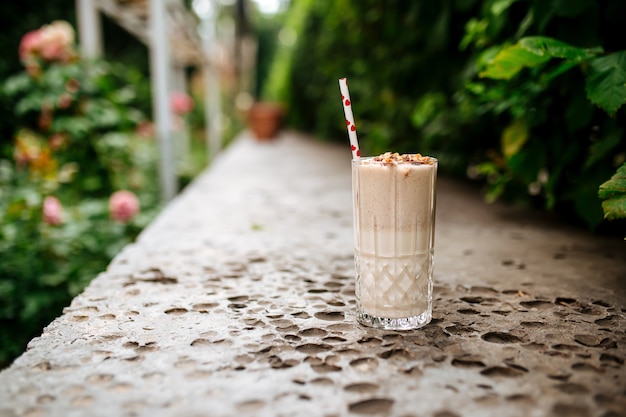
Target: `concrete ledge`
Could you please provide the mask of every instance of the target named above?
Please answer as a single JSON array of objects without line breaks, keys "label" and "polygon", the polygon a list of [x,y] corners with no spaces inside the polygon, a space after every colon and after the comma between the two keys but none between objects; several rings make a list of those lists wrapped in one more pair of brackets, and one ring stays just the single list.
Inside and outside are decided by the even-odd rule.
[{"label": "concrete ledge", "polygon": [[427,416],[625,416],[626,404],[626,306],[624,241],[604,239],[559,226],[537,214],[486,204],[465,185],[444,179],[439,181],[436,249],[434,321],[422,330],[411,332],[376,331],[355,325],[349,150],[286,132],[275,142],[257,143],[244,134],[146,229],[135,244],[127,247],[29,348],[11,367],[0,373],[0,416],[337,416],[360,415]]}]

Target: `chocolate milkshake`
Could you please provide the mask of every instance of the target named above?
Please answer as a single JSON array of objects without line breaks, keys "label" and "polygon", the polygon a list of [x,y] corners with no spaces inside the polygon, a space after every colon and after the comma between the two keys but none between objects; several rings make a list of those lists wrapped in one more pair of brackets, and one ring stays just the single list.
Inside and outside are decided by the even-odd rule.
[{"label": "chocolate milkshake", "polygon": [[363,158],[352,162],[356,277],[357,318],[360,323],[370,326],[388,329],[411,329],[425,326],[432,318],[432,281],[434,234],[435,194],[437,159],[418,154],[404,155],[387,153],[377,157]]}]

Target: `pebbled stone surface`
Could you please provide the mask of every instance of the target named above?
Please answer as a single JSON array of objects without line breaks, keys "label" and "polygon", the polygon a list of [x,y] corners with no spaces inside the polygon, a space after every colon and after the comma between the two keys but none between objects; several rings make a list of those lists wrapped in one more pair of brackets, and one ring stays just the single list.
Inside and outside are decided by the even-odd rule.
[{"label": "pebbled stone surface", "polygon": [[621,239],[604,239],[559,225],[547,216],[498,205],[486,206],[473,188],[441,177],[439,182],[435,266],[434,321],[422,330],[407,332],[378,331],[355,325],[349,150],[285,132],[276,142],[258,144],[244,134],[219,157],[215,164],[168,206],[156,221],[77,297],[12,366],[0,373],[0,416],[348,416],[373,415],[449,417],[462,416],[530,416],[607,417],[626,416],[626,249]]}]

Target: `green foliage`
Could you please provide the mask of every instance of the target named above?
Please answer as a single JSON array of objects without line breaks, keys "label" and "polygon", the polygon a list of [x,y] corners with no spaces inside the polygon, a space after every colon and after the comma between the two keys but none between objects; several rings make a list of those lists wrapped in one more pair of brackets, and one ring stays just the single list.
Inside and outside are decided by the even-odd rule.
[{"label": "green foliage", "polygon": [[547,56],[536,54],[528,50],[518,43],[509,47],[502,49],[489,63],[486,69],[480,73],[480,76],[485,77],[508,80],[517,74],[523,67],[534,67],[544,63],[550,58]]},{"label": "green foliage", "polygon": [[5,365],[24,350],[25,343],[40,332],[42,327],[59,315],[63,307],[89,283],[99,272],[103,271],[110,259],[141,230],[154,214],[154,210],[148,210],[128,224],[111,222],[106,199],[87,199],[74,202],[64,199],[64,225],[52,226],[42,221],[42,210],[43,196],[39,188],[19,178],[22,173],[13,171],[8,161],[2,160],[4,174],[0,186],[3,190],[0,206],[2,221],[0,225],[0,317],[0,365]]},{"label": "green foliage", "polygon": [[626,20],[626,3],[619,0],[464,0],[397,2],[342,0],[327,2],[294,1],[292,7],[306,9],[307,14],[289,58],[290,71],[272,91],[284,90],[290,111],[289,120],[293,126],[346,143],[337,79],[348,77],[361,148],[365,155],[387,151],[430,153],[439,158],[441,172],[467,176],[484,183],[487,200],[505,199],[523,205],[543,207],[594,229],[606,227],[597,190],[626,159],[625,117],[622,105],[626,99],[625,41],[622,33]]},{"label": "green foliage", "polygon": [[281,40],[290,29],[284,29],[284,13],[280,12],[275,14],[266,14],[262,13],[257,10],[253,10],[254,31],[257,41],[257,49],[255,71],[254,97],[269,100],[273,99],[270,97],[263,97],[263,92],[266,84],[269,77],[276,78],[277,68],[273,59],[278,45]]},{"label": "green foliage", "polygon": [[598,195],[603,201],[602,205],[605,217],[609,220],[613,220],[626,218],[626,164],[623,164],[611,178],[600,186]]},{"label": "green foliage", "polygon": [[546,73],[542,76],[546,82],[561,74],[572,69],[578,64],[584,64],[588,69],[586,76],[586,91],[589,99],[608,113],[612,115],[626,102],[626,52],[621,52],[604,55],[602,48],[585,49],[575,47],[551,38],[535,36],[522,38],[515,44],[504,48],[492,59],[488,62],[484,70],[480,72],[479,76],[488,78],[508,80],[515,76],[524,68],[533,68],[538,67],[554,58],[559,58],[565,60],[556,69]]},{"label": "green foliage", "polygon": [[[261,98],[271,101],[284,102],[290,101],[290,93],[288,89],[288,80],[292,71],[293,55],[293,50],[296,44],[299,28],[303,26],[308,15],[312,4],[312,0],[301,0],[294,3],[288,14],[280,31],[277,36],[282,39],[281,47],[277,49],[276,45],[272,45],[271,53],[276,55],[269,66],[267,74],[259,84]],[[274,17],[282,23],[282,17]],[[275,19],[272,23],[276,23]]]},{"label": "green foliage", "polygon": [[[13,160],[0,158],[0,292],[0,368],[24,350],[25,343],[34,336],[100,272],[105,269],[108,262],[148,224],[159,208],[156,169],[156,145],[152,137],[141,134],[141,127],[150,125],[145,115],[150,106],[148,81],[134,69],[105,61],[91,62],[78,60],[70,63],[45,63],[38,74],[20,73],[6,80],[1,89],[2,99],[12,104],[16,126],[12,145],[2,154],[12,156]],[[113,220],[109,198],[117,190],[131,190],[141,203],[141,212],[129,221]],[[59,219],[53,221],[44,214],[45,200],[50,197],[56,198],[62,206]]]},{"label": "green foliage", "polygon": [[591,61],[589,69],[589,73],[586,84],[586,89],[589,99],[595,104],[599,106],[613,116],[626,101],[626,51],[610,54],[606,56],[600,57]]},{"label": "green foliage", "polygon": [[[542,197],[545,207],[565,212],[572,210],[593,230],[602,223],[602,211],[596,196],[598,187],[624,159],[625,144],[623,139],[624,115],[617,113],[626,100],[626,64],[623,51],[608,53],[597,34],[589,33],[585,43],[592,46],[579,47],[547,36],[530,36],[518,38],[516,43],[501,46],[496,53],[479,45],[484,59],[478,61],[478,76],[502,81],[482,84],[482,88],[470,87],[473,98],[510,120],[509,125],[502,128],[500,148],[491,152],[490,161],[481,162],[496,169],[503,181],[489,186],[491,194],[504,195],[518,199],[524,196],[514,191],[525,185],[530,196]],[[546,25],[560,10],[555,2],[533,3],[527,10],[526,29],[519,27],[518,34],[540,22]],[[596,8],[595,4],[581,1],[567,11],[569,17],[588,14]],[[513,127],[526,126],[524,133]],[[538,181],[541,172],[544,181]]]},{"label": "green foliage", "polygon": [[[26,33],[58,19],[64,20],[75,26],[77,12],[73,3],[66,0],[32,0],[28,1],[0,1],[0,25],[3,29],[0,33],[0,50],[3,54],[0,63],[0,79],[3,80],[23,69],[18,57],[18,47],[22,36]],[[140,68],[143,74],[148,75],[148,55],[146,46],[110,19],[101,14],[102,22],[102,30],[106,37],[105,42],[105,51],[107,59],[113,61],[119,61]],[[0,94],[0,157],[8,157],[13,132],[17,129],[13,115],[13,102]]]},{"label": "green foliage", "polygon": [[[274,65],[289,71],[279,76],[273,72],[265,94],[289,103],[288,123],[297,128],[314,132],[320,137],[346,142],[345,126],[341,123],[343,111],[340,100],[337,81],[341,77],[348,77],[362,153],[373,154],[389,150],[400,151],[426,151],[422,145],[424,138],[412,123],[412,119],[419,120],[425,118],[420,113],[433,111],[436,106],[447,106],[454,100],[453,93],[463,85],[460,75],[465,69],[468,53],[458,51],[456,40],[462,36],[465,21],[471,17],[478,2],[474,0],[430,2],[383,2],[372,0],[341,0],[330,2],[294,1],[285,24],[295,29],[298,36],[295,45],[279,49]],[[438,155],[444,168],[465,172],[460,160],[472,149],[462,136],[452,135],[449,143],[430,142],[439,151]],[[420,98],[429,97],[432,92],[439,98],[431,103],[416,103]],[[449,120],[440,119],[437,127],[448,133]]]}]

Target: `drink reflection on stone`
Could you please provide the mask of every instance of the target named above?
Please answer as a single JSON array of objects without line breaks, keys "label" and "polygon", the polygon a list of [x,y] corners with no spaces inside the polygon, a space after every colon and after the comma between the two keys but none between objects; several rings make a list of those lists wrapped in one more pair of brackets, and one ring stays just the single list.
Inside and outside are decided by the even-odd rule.
[{"label": "drink reflection on stone", "polygon": [[432,283],[434,236],[435,196],[437,159],[416,154],[404,155],[387,153],[376,157],[363,158],[352,161],[357,311],[357,320],[364,325],[387,329],[405,330],[419,328],[429,323],[432,317]]}]

